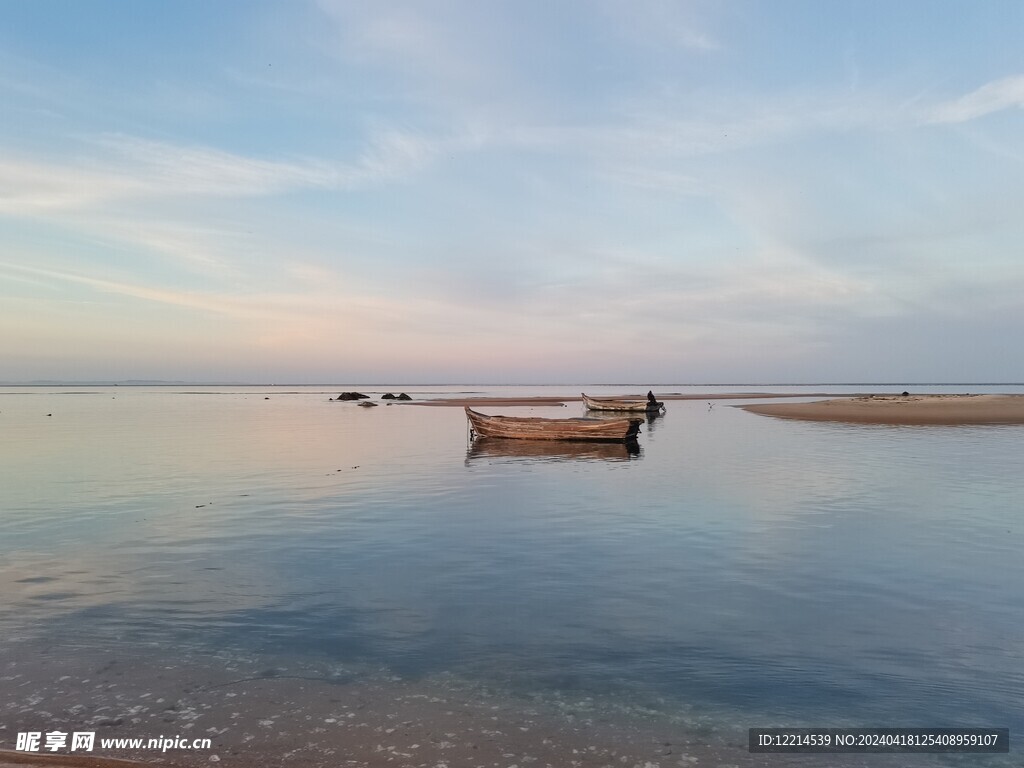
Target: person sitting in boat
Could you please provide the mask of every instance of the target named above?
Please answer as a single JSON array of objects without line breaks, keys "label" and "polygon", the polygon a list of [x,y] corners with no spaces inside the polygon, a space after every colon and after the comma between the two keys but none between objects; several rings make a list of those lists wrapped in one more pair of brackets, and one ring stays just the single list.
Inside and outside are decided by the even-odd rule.
[{"label": "person sitting in boat", "polygon": [[652,391],[647,392],[647,399],[648,403],[653,405],[658,403]]}]

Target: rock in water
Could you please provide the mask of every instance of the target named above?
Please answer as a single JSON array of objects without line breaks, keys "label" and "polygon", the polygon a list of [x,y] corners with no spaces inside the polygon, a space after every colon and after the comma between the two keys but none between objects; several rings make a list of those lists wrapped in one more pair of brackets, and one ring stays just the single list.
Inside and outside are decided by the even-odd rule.
[{"label": "rock in water", "polygon": [[370,396],[357,392],[354,391],[350,392],[342,392],[336,399],[340,401],[347,401],[368,399]]}]

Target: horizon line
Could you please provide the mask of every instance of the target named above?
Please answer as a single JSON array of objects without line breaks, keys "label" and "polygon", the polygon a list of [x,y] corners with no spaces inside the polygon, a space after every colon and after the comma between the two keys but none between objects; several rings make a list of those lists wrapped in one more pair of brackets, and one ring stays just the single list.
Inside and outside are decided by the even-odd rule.
[{"label": "horizon line", "polygon": [[780,386],[1024,386],[1024,382],[1006,381],[919,381],[819,381],[797,382],[734,381],[718,382],[626,382],[467,382],[463,381],[390,383],[382,381],[371,382],[261,382],[239,381],[141,380],[71,380],[48,379],[42,380],[0,382],[2,387],[73,386],[89,387],[120,386],[151,387],[176,386],[222,387],[227,386],[257,387],[261,386],[274,387],[378,387],[384,385],[391,387],[430,386],[522,387],[587,386],[616,387],[636,386],[649,387],[668,387]]}]

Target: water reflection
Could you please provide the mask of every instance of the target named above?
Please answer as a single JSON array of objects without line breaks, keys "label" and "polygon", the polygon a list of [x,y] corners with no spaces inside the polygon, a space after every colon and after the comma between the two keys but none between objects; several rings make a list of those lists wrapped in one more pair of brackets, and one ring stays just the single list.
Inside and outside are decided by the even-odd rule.
[{"label": "water reflection", "polygon": [[[1019,554],[1020,472],[1024,449],[1018,430],[883,429],[778,421],[702,401],[673,402],[672,417],[647,414],[640,446],[480,439],[468,446],[462,409],[397,407],[365,410],[327,402],[321,389],[289,395],[261,390],[210,397],[130,387],[106,397],[11,396],[3,401],[0,480],[0,635],[123,650],[158,645],[172,664],[190,647],[207,650],[236,646],[262,653],[370,662],[406,674],[451,671],[486,680],[506,677],[551,690],[637,691],[752,715],[749,719],[864,721],[1023,722],[1024,654],[1019,640],[1024,604],[1024,563]],[[573,410],[539,405],[528,412],[541,416],[574,415]]]},{"label": "water reflection", "polygon": [[597,443],[521,440],[485,437],[474,440],[467,451],[467,463],[475,460],[495,458],[542,461],[577,461],[588,460],[627,461],[633,458],[639,458],[641,454],[639,444],[635,441],[624,443]]},{"label": "water reflection", "polygon": [[665,410],[660,411],[650,412],[646,413],[646,422],[647,432],[649,433],[654,431],[658,422],[665,416]]}]

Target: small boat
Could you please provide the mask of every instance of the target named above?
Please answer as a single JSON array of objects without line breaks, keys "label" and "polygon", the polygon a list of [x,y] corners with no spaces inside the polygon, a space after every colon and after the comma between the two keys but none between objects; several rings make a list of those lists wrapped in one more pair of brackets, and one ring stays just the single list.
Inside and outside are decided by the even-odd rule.
[{"label": "small boat", "polygon": [[655,412],[664,409],[664,403],[659,401],[653,401],[649,399],[626,399],[604,398],[593,398],[581,393],[582,399],[588,410],[603,411]]},{"label": "small boat", "polygon": [[658,426],[658,422],[665,417],[666,413],[664,408],[660,410],[642,412],[627,412],[608,410],[599,410],[587,411],[586,418],[595,419],[620,419],[625,417],[632,418],[644,418],[646,427],[645,432],[650,433]]},{"label": "small boat", "polygon": [[530,417],[489,416],[473,411],[467,406],[465,410],[475,436],[518,439],[572,441],[615,442],[619,443],[636,442],[642,419],[626,419],[610,420],[577,418],[557,419]]}]

